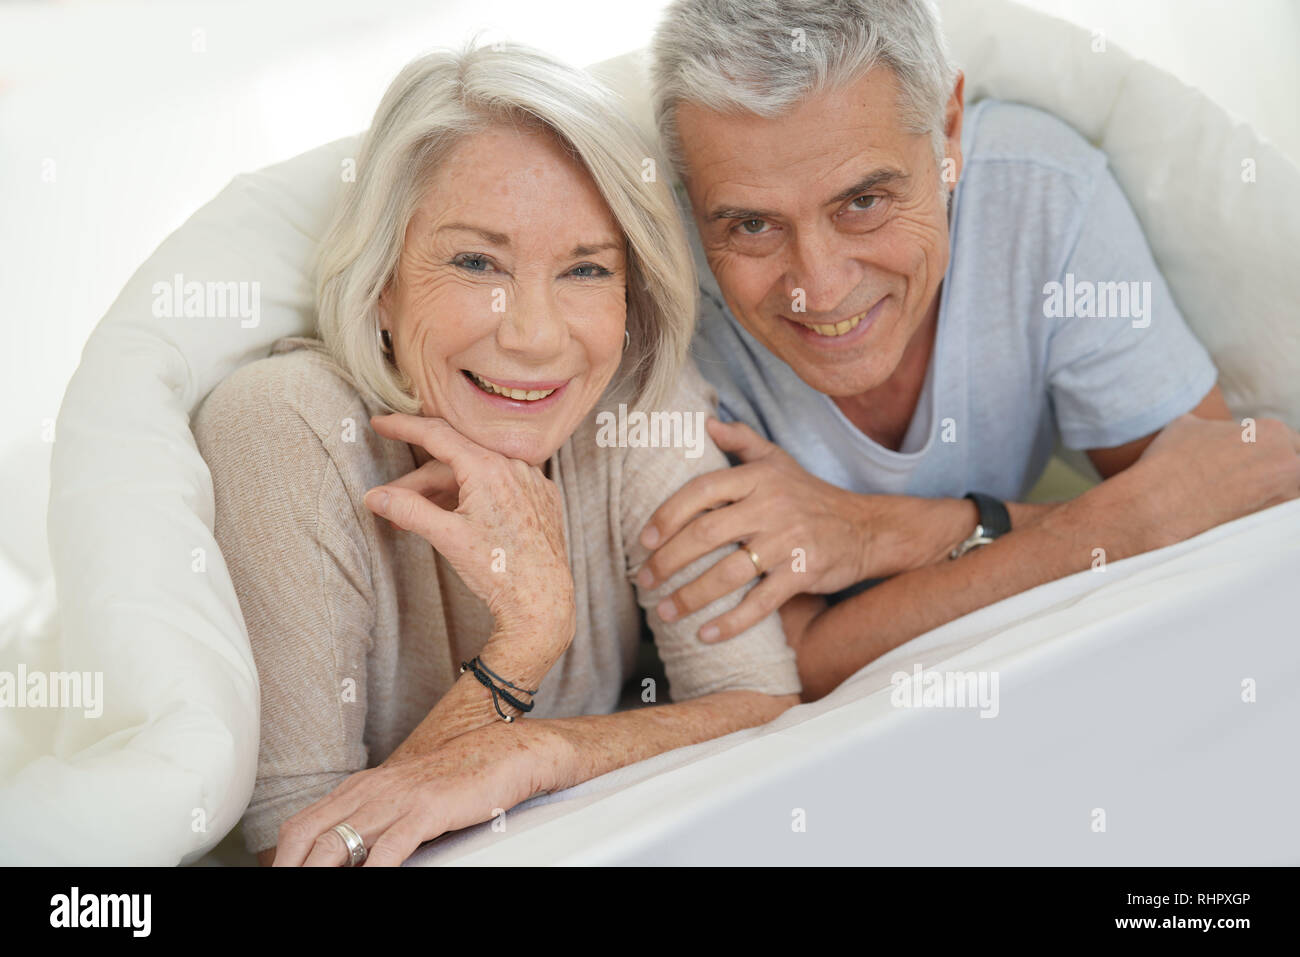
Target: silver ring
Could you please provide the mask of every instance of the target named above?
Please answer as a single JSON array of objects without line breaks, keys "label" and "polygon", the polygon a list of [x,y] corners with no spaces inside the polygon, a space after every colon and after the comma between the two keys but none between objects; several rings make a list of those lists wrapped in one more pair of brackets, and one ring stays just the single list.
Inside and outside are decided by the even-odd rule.
[{"label": "silver ring", "polygon": [[747,547],[745,549],[753,564],[757,573],[758,577],[762,577],[763,571],[759,557],[757,556],[755,552]]},{"label": "silver ring", "polygon": [[340,823],[332,828],[345,842],[349,855],[349,863],[345,866],[354,867],[363,863],[368,853],[363,840],[357,831],[347,823]]}]

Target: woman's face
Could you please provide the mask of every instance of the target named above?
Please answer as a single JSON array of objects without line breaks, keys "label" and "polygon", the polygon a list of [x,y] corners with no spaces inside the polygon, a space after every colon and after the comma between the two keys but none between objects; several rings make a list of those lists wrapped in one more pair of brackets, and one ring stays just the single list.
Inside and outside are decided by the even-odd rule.
[{"label": "woman's face", "polygon": [[565,442],[596,403],[622,360],[626,314],[626,260],[624,236],[585,168],[549,133],[496,126],[463,139],[436,171],[407,230],[396,276],[380,299],[381,325],[391,333],[397,366],[411,379],[425,416],[440,416],[475,444],[540,466]]}]

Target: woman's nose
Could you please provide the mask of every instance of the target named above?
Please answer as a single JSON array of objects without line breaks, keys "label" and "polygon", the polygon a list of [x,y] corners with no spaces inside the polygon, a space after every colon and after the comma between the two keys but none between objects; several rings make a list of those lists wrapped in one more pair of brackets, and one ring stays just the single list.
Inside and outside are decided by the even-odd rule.
[{"label": "woman's nose", "polygon": [[534,358],[546,358],[562,351],[568,332],[566,317],[550,288],[517,288],[506,299],[504,312],[498,325],[497,337],[499,346],[505,351],[525,353]]}]

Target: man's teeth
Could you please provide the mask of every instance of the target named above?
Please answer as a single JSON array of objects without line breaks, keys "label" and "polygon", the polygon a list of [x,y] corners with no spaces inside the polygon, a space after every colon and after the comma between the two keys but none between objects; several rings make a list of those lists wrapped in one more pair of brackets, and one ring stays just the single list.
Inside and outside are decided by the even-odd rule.
[{"label": "man's teeth", "polygon": [[866,315],[863,313],[838,323],[828,324],[805,324],[806,327],[823,336],[832,337],[844,335],[856,327]]},{"label": "man's teeth", "polygon": [[553,393],[556,389],[538,390],[530,390],[514,389],[498,386],[467,370],[466,370],[475,384],[485,391],[496,394],[516,400],[527,401],[537,401]]}]

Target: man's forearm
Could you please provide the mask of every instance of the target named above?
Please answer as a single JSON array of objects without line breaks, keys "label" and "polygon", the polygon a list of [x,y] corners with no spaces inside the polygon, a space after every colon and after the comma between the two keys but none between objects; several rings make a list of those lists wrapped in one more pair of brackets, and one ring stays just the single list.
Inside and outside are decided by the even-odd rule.
[{"label": "man's forearm", "polygon": [[[901,574],[821,612],[809,622],[797,645],[804,700],[815,700],[830,691],[859,668],[902,643],[961,616],[1028,589],[1091,567],[1095,547],[1104,549],[1108,560],[1116,560],[1153,548],[1139,530],[1118,519],[1110,503],[1138,493],[1133,475],[1120,475],[1069,502],[1051,506],[1012,505],[1013,531],[987,546],[974,550],[956,561],[938,560]],[[971,531],[966,528],[949,548]]]},{"label": "man's forearm", "polygon": [[773,720],[799,700],[798,695],[774,696],[752,691],[718,692],[687,701],[625,711],[614,714],[555,719],[530,719],[517,724],[525,742],[542,766],[540,779],[546,782],[545,790],[560,790],[675,748],[691,745]]},{"label": "man's forearm", "polygon": [[[907,537],[898,544],[899,552],[907,557],[898,563],[900,571],[908,571],[948,559],[949,552],[973,532],[978,520],[978,508],[968,499],[933,499],[910,497],[877,496],[871,496],[881,507],[890,507],[891,503],[900,510],[896,527],[907,530],[901,534]],[[1007,502],[1012,530],[1021,530],[1035,523],[1056,508],[1058,504],[1036,504]],[[861,539],[869,544],[872,540],[871,529],[878,520],[879,512],[866,509],[865,531]]]}]

